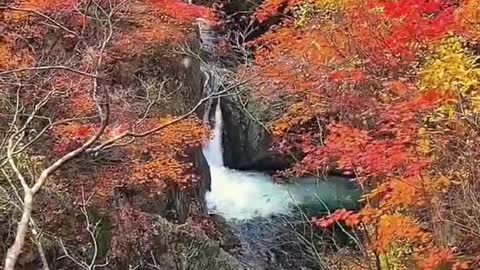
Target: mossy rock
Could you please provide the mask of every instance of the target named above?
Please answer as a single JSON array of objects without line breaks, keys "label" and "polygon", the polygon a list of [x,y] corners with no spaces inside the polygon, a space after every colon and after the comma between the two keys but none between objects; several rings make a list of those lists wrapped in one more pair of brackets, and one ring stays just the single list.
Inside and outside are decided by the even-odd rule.
[{"label": "mossy rock", "polygon": [[188,224],[176,225],[158,216],[155,227],[155,247],[153,253],[159,265],[160,269],[179,269],[202,270],[207,269],[226,270],[241,269],[240,263],[233,256],[222,249],[218,243],[210,239],[200,230],[195,228]]}]

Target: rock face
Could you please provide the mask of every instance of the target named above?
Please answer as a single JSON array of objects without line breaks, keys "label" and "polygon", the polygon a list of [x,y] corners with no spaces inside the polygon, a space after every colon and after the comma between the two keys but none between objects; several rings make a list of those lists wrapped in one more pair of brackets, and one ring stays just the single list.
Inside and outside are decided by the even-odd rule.
[{"label": "rock face", "polygon": [[[148,237],[150,238],[151,251],[143,253],[138,250],[130,252],[128,257],[111,260],[107,266],[101,268],[108,270],[122,270],[143,269],[180,270],[184,269],[195,270],[204,270],[208,269],[223,270],[236,270],[243,269],[237,259],[223,249],[219,243],[211,239],[200,229],[188,223],[177,225],[160,216],[156,215],[149,215],[153,220],[153,227]],[[67,270],[68,269],[80,269],[73,261],[57,257],[64,253],[60,250],[50,250],[52,258],[50,265],[51,269]],[[97,239],[99,246],[99,254],[98,263],[104,262],[106,253],[103,252],[103,240],[108,243],[109,239],[103,239],[102,235],[98,235]],[[19,269],[30,270],[39,269],[40,261],[32,259],[31,263],[18,268]],[[88,253],[85,258],[89,257]],[[108,238],[108,234],[104,237]]]},{"label": "rock face", "polygon": [[172,189],[169,195],[169,203],[170,209],[176,213],[177,222],[184,223],[189,215],[189,212],[193,209],[197,210],[197,214],[207,214],[208,211],[205,199],[205,194],[210,188],[211,179],[209,166],[202,152],[200,146],[190,153],[190,158],[199,177],[199,181],[193,189],[186,190]]},{"label": "rock face", "polygon": [[142,254],[134,255],[124,260],[118,261],[118,260],[106,267],[106,269],[119,270],[130,270],[133,264],[141,267],[138,269],[150,269],[173,270],[179,269],[200,270],[212,269],[219,270],[238,270],[242,268],[238,260],[230,254],[225,251],[216,241],[212,240],[201,230],[193,226],[188,222],[180,225],[172,223],[160,216],[154,216],[154,225],[152,239],[152,251],[148,254]]},{"label": "rock face", "polygon": [[269,117],[262,115],[263,108],[258,104],[253,104],[246,108],[249,112],[236,105],[235,101],[224,99],[221,106],[224,120],[223,137],[224,160],[226,166],[234,169],[255,171],[272,172],[285,169],[290,166],[292,161],[285,157],[270,150],[272,139],[265,126],[260,123]]}]

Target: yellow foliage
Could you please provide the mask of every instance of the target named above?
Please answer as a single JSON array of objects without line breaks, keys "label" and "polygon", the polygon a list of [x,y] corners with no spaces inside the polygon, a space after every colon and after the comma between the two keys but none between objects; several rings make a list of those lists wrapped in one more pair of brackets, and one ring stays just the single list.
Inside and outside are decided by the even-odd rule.
[{"label": "yellow foliage", "polygon": [[315,8],[320,9],[336,11],[344,10],[348,8],[352,8],[355,4],[355,3],[360,1],[354,0],[311,0],[312,4]]},{"label": "yellow foliage", "polygon": [[407,244],[394,244],[389,250],[384,253],[379,254],[380,259],[381,269],[396,270],[406,270],[408,269],[404,264],[405,257],[412,253],[413,249],[411,245]]},{"label": "yellow foliage", "polygon": [[327,15],[334,12],[340,12],[344,10],[349,7],[353,6],[353,0],[312,0],[308,1],[304,1],[298,4],[295,9],[295,27],[302,27],[306,26],[310,19],[316,14]]},{"label": "yellow foliage", "polygon": [[475,63],[476,59],[466,54],[459,39],[457,38],[448,38],[443,45],[440,46],[433,56],[429,57],[425,66],[421,74],[422,78],[420,84],[422,90],[439,90],[448,95],[457,96],[458,93],[462,94],[469,94],[469,91],[476,89],[479,85],[480,73],[480,68],[476,67]]},{"label": "yellow foliage", "polygon": [[419,138],[417,147],[417,151],[423,155],[426,155],[430,153],[431,149],[431,145],[430,141],[428,137],[428,133],[425,128],[420,128],[418,131],[418,136]]},{"label": "yellow foliage", "polygon": [[446,101],[442,106],[437,109],[436,113],[432,116],[431,121],[435,122],[444,119],[453,119],[459,110],[461,114],[468,115],[480,113],[480,95],[479,91],[480,83],[480,69],[476,64],[476,58],[466,53],[461,42],[458,38],[451,37],[446,40],[427,61],[421,74],[420,88],[424,91],[439,91],[446,97]]},{"label": "yellow foliage", "polygon": [[295,12],[295,26],[298,27],[304,27],[310,18],[311,16],[315,11],[314,7],[309,3],[301,3],[296,7]]}]

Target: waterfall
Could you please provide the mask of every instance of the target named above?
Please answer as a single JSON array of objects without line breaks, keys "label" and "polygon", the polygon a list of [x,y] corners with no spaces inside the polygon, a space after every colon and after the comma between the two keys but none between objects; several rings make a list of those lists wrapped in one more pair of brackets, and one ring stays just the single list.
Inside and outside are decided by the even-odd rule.
[{"label": "waterfall", "polygon": [[[293,250],[300,251],[304,248],[300,242],[297,246],[299,234],[296,229],[298,225],[308,221],[308,217],[330,209],[355,207],[360,196],[359,192],[348,179],[342,178],[329,177],[329,181],[320,181],[316,177],[293,179],[290,184],[276,184],[272,177],[264,173],[233,170],[225,167],[223,157],[223,119],[220,98],[209,100],[206,104],[205,113],[203,119],[205,123],[212,126],[212,136],[203,144],[202,151],[210,169],[211,181],[210,190],[205,194],[205,198],[209,212],[220,215],[228,221],[228,225],[241,242],[241,253],[236,255],[246,270],[281,269],[300,269],[310,257],[310,248],[306,252],[306,256],[296,254]],[[205,76],[204,90],[205,94],[219,93],[229,83],[224,81],[227,70],[221,65],[221,61],[215,53],[215,46],[218,42],[218,35],[212,30],[207,20],[197,19],[201,39],[202,55],[201,69]],[[276,256],[284,258],[285,262],[293,260],[294,268],[284,268],[281,262],[277,261]],[[210,118],[213,113],[214,119]]]},{"label": "waterfall", "polygon": [[[207,206],[210,212],[221,215],[227,219],[233,219],[244,220],[262,216],[268,216],[272,214],[287,214],[290,210],[287,192],[285,188],[274,183],[270,176],[261,173],[251,172],[243,172],[229,169],[224,167],[222,143],[222,133],[223,123],[220,99],[218,99],[215,109],[215,114],[212,138],[204,144],[202,150],[205,157],[209,165],[211,174],[211,189],[206,195]],[[206,78],[205,87],[204,91],[207,93],[212,93],[220,91],[223,85],[222,76],[223,69],[217,65],[214,61],[208,61],[203,63],[202,68]],[[202,51],[207,53],[207,57],[211,59],[217,37],[216,33],[209,28],[209,24],[205,20],[199,19],[197,21],[202,42]],[[207,106],[203,120],[209,124],[209,117],[212,106],[212,101]]]},{"label": "waterfall", "polygon": [[[223,167],[223,162],[222,139],[222,125],[223,127],[222,118],[222,114],[220,106],[220,99],[219,99],[216,106],[215,113],[215,120],[214,124],[213,135],[207,144],[205,144],[202,150],[205,157],[210,167]],[[204,121],[207,120],[208,122],[208,116],[209,110],[206,110],[206,117],[204,117]]]},{"label": "waterfall", "polygon": [[211,212],[219,214],[223,216],[227,219],[236,219],[243,220],[261,216],[268,216],[274,214],[286,214],[290,211],[287,190],[280,185],[275,184],[269,175],[253,172],[243,172],[229,169],[223,166],[222,135],[222,114],[219,100],[216,106],[214,123],[213,136],[203,147],[203,153],[210,167],[211,177],[211,189],[206,195],[207,205]]},{"label": "waterfall", "polygon": [[[258,217],[268,217],[272,215],[288,215],[301,204],[307,204],[316,208],[325,206],[334,208],[347,207],[356,203],[358,193],[347,179],[335,179],[325,182],[320,181],[316,178],[307,178],[297,179],[295,184],[280,185],[274,182],[271,176],[263,173],[232,170],[224,166],[222,143],[222,133],[223,123],[221,105],[219,97],[216,104],[212,138],[203,144],[202,151],[209,165],[211,174],[211,189],[206,195],[207,206],[210,212],[218,214],[228,219],[246,220]],[[223,76],[224,69],[219,66],[216,61],[204,61],[201,68],[205,75],[206,79],[203,90],[208,94],[220,91],[224,87]],[[211,59],[217,37],[214,31],[210,29],[208,24],[205,20],[197,19],[202,43],[202,51],[207,53],[207,58]],[[210,124],[210,112],[213,103],[211,99],[205,111],[204,121]],[[339,202],[347,204],[342,206]]]},{"label": "waterfall", "polygon": [[[314,177],[306,177],[297,179],[290,184],[276,184],[271,176],[263,173],[233,170],[225,167],[223,161],[222,134],[223,120],[219,99],[215,109],[213,136],[203,147],[203,153],[210,167],[211,179],[211,189],[206,195],[207,206],[211,212],[221,215],[227,219],[247,220],[259,217],[267,217],[280,214],[287,215],[299,206],[315,211],[326,211],[325,207],[332,209],[339,208],[354,208],[360,196],[355,185],[347,179],[339,177],[329,177],[328,181],[319,181]],[[208,120],[209,109],[204,119]]]}]

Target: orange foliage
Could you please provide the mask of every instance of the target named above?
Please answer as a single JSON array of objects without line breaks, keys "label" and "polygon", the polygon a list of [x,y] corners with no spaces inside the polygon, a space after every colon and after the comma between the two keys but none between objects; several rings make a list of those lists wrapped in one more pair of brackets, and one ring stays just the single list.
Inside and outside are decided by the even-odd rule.
[{"label": "orange foliage", "polygon": [[[197,180],[192,171],[193,167],[191,163],[185,162],[186,155],[186,151],[196,146],[200,146],[203,141],[207,138],[209,134],[208,129],[195,119],[188,119],[168,127],[162,130],[158,133],[146,138],[146,142],[142,144],[142,153],[137,151],[139,145],[135,145],[130,148],[140,161],[143,152],[148,152],[150,156],[147,161],[139,162],[134,171],[135,177],[142,182],[156,182],[160,183],[165,181],[185,187],[193,183]],[[145,127],[157,125],[172,119],[149,119],[149,123]]]},{"label": "orange foliage", "polygon": [[[90,147],[94,147],[128,130],[140,133],[171,121],[174,117],[161,117],[161,111],[177,109],[172,102],[184,102],[179,98],[164,97],[164,92],[159,92],[154,104],[149,104],[151,96],[142,96],[145,90],[135,77],[160,83],[162,78],[156,78],[144,63],[172,53],[172,43],[183,44],[195,29],[194,20],[199,17],[210,20],[215,19],[210,9],[177,1],[157,0],[148,1],[100,0],[96,1],[80,0],[16,0],[2,1],[0,13],[0,67],[2,87],[0,91],[2,125],[22,126],[32,112],[38,108],[31,122],[25,125],[25,134],[17,149],[24,146],[29,147],[21,154],[45,157],[45,164],[35,162],[35,168],[50,165],[59,157],[79,147],[99,129],[100,118],[96,105],[109,110],[107,127],[98,140]],[[72,232],[64,220],[76,215],[66,203],[87,189],[89,194],[94,194],[95,213],[112,221],[112,239],[108,257],[127,256],[137,252],[149,254],[152,232],[153,220],[136,204],[136,209],[129,207],[130,197],[115,196],[127,189],[142,190],[142,195],[160,197],[167,187],[189,188],[198,180],[188,154],[209,136],[209,130],[197,119],[192,116],[146,137],[125,138],[111,148],[92,153],[88,151],[60,170],[48,182],[49,191],[36,200],[35,214],[49,216],[39,221],[39,225],[59,225],[55,231]],[[165,69],[174,73],[178,70],[161,62],[161,77],[178,82],[174,74],[165,74]],[[138,69],[122,70],[132,62],[140,64]],[[152,84],[152,90],[172,90],[167,82],[164,89]],[[0,136],[13,132],[2,126]],[[19,102],[15,111],[15,91],[19,92]],[[159,48],[165,49],[155,56],[151,51]],[[110,25],[113,29],[111,40],[107,39]],[[62,196],[63,203],[58,204],[57,195]],[[5,5],[9,6],[20,11],[6,10]],[[24,72],[12,71],[21,68],[29,68]],[[31,171],[31,176],[36,177],[37,171]],[[49,208],[37,207],[48,203]],[[187,99],[196,96],[189,92]],[[39,107],[40,101],[47,102]],[[33,138],[32,145],[26,144]],[[6,239],[9,246],[12,239]],[[128,82],[122,81],[127,76]]]},{"label": "orange foliage", "polygon": [[445,249],[436,248],[432,248],[427,252],[426,258],[422,258],[420,264],[422,270],[431,270],[444,269],[461,270],[465,270],[472,269],[467,262],[459,261],[456,255],[452,251]]},{"label": "orange foliage", "polygon": [[93,126],[89,124],[84,124],[77,122],[70,123],[53,127],[51,131],[55,139],[55,144],[53,148],[54,152],[58,155],[66,154],[68,152],[80,146],[95,130]]},{"label": "orange foliage", "polygon": [[[412,0],[407,0],[387,2],[383,1],[359,1],[351,2],[352,7],[350,12],[343,14],[343,21],[339,25],[317,22],[300,29],[295,28],[294,24],[287,21],[284,22],[284,27],[272,31],[260,39],[256,41],[257,45],[267,46],[257,50],[255,62],[259,67],[263,67],[261,72],[275,82],[280,80],[279,85],[287,85],[289,89],[294,88],[307,88],[311,89],[318,85],[319,75],[323,74],[333,66],[338,65],[342,66],[349,63],[353,55],[368,66],[397,68],[401,65],[410,64],[419,50],[423,50],[427,43],[440,39],[446,32],[456,30],[453,24],[454,18],[452,9],[441,2],[427,2]],[[264,4],[271,10],[283,4],[293,6],[299,1],[268,1]],[[428,16],[424,15],[433,12],[438,12],[437,16]],[[355,73],[353,79],[358,81],[360,73]],[[326,26],[319,27],[322,23]]]},{"label": "orange foliage", "polygon": [[178,20],[185,21],[192,21],[198,18],[203,18],[201,19],[209,20],[213,22],[215,20],[215,16],[209,8],[201,6],[186,3],[185,1],[177,0],[149,0],[158,8],[164,13],[169,16]]},{"label": "orange foliage", "polygon": [[266,0],[268,1],[264,1],[255,15],[256,19],[260,22],[263,22],[272,16],[277,15],[283,9],[290,7],[299,2],[298,0]]},{"label": "orange foliage", "polygon": [[398,214],[394,214],[392,215],[382,215],[380,218],[377,226],[378,232],[377,238],[375,242],[375,248],[381,251],[386,251],[389,247],[395,243],[425,245],[431,242],[431,235],[420,228],[415,220],[410,217]]},{"label": "orange foliage", "polygon": [[308,100],[308,102],[300,102],[296,103],[289,107],[287,112],[283,115],[285,116],[274,122],[272,128],[273,134],[276,136],[281,136],[286,134],[292,128],[300,126],[305,124],[313,119],[318,115],[322,113],[324,105],[319,102],[314,102],[313,98]]},{"label": "orange foliage", "polygon": [[33,59],[30,54],[26,50],[22,49],[14,49],[12,46],[13,41],[5,41],[0,38],[0,70],[7,70],[12,69],[23,68],[31,66],[33,62]]},{"label": "orange foliage", "polygon": [[82,92],[77,94],[71,98],[72,100],[71,104],[69,104],[69,111],[71,114],[76,116],[81,115],[87,115],[87,114],[92,112],[96,109],[95,104],[95,103],[92,98],[86,93]]},{"label": "orange foliage", "polygon": [[[104,53],[105,72],[102,76],[111,76],[109,68],[124,60],[128,61],[137,54],[143,54],[155,47],[167,47],[174,43],[182,44],[195,28],[195,19],[200,18],[212,21],[216,19],[212,11],[208,8],[196,5],[191,5],[179,0],[150,0],[128,1],[107,1],[101,0],[95,2],[106,10],[120,3],[113,18],[115,22],[113,36]],[[53,51],[60,50],[59,63],[88,73],[92,71],[98,40],[92,40],[99,32],[91,36],[91,32],[106,30],[89,23],[94,20],[83,15],[80,11],[88,1],[66,0],[20,0],[11,5],[24,11],[5,10],[6,32],[0,41],[0,70],[33,66],[33,61],[25,49],[18,47],[30,36],[19,39],[25,32],[32,36],[34,42],[52,39],[46,35],[56,26],[43,23],[46,18],[33,12],[39,12],[54,19],[58,23],[79,34],[90,50],[77,52],[63,64],[61,57],[72,52],[67,48],[69,35],[66,31],[58,30],[61,35],[54,48],[47,48]],[[195,181],[192,164],[188,163],[185,155],[191,148],[196,147],[208,136],[208,132],[202,124],[192,118],[169,127],[137,144],[126,146],[136,164],[129,164],[122,168],[105,170],[103,177],[109,181],[99,181],[98,190],[106,194],[111,194],[113,186],[124,184],[119,170],[128,175],[133,172],[139,183],[154,184],[160,190],[167,182],[186,185]],[[96,113],[96,106],[92,96],[92,78],[63,70],[49,70],[48,81],[38,92],[29,93],[32,97],[39,98],[50,90],[61,93],[62,98],[56,98],[51,103],[56,107],[52,121],[78,117],[86,119],[55,126],[49,130],[54,139],[53,149],[56,155],[63,154],[79,146],[96,131],[98,118],[87,119]],[[137,132],[148,130],[172,119],[155,117],[145,119],[140,126],[133,124],[138,122],[137,107],[131,104],[129,89],[112,89],[118,85],[109,80],[99,82],[110,91],[120,91],[120,101],[112,95],[110,107],[110,123],[100,140],[108,139],[133,127]],[[151,160],[142,161],[145,150],[151,154]],[[113,123],[120,123],[117,127],[113,127]],[[149,145],[144,149],[143,144]]]},{"label": "orange foliage", "polygon": [[337,210],[332,214],[322,218],[321,219],[315,218],[312,219],[312,223],[318,226],[323,228],[327,228],[331,227],[336,223],[341,221],[345,221],[348,225],[352,227],[357,224],[359,222],[356,213],[355,215],[353,211],[347,211],[344,209],[339,209],[341,210]]},{"label": "orange foliage", "polygon": [[56,127],[52,129],[53,134],[58,137],[65,137],[75,139],[82,139],[86,137],[91,133],[92,129],[92,127],[88,125],[73,122],[68,124],[56,126]]},{"label": "orange foliage", "polygon": [[335,50],[322,34],[319,29],[314,29],[296,30],[290,23],[288,27],[275,30],[263,37],[255,41],[254,46],[260,47],[256,52],[255,62],[256,66],[252,69],[246,70],[256,74],[261,73],[263,78],[269,78],[269,80],[254,79],[253,83],[257,83],[262,87],[266,87],[268,92],[256,94],[265,97],[276,96],[282,93],[281,91],[305,91],[315,89],[321,81],[320,75],[331,69],[325,64],[330,63],[339,63],[340,58]]},{"label": "orange foliage", "polygon": [[186,37],[185,33],[177,28],[177,26],[159,21],[151,21],[147,20],[139,22],[139,29],[137,29],[131,34],[131,38],[127,39],[121,39],[115,40],[114,45],[119,52],[133,55],[137,53],[145,52],[145,49],[151,48],[152,45],[170,43],[175,43],[184,40]]},{"label": "orange foliage", "polygon": [[[459,34],[476,44],[480,35],[478,1],[460,1],[458,6],[447,0],[426,1],[408,0],[368,0],[348,1],[346,8],[333,8],[329,13],[314,7],[315,1],[272,1],[265,2],[255,16],[256,20],[263,21],[282,12],[288,13],[298,5],[310,14],[298,19],[294,13],[252,44],[256,51],[255,66],[249,70],[258,76],[253,83],[259,90],[254,94],[265,102],[283,102],[289,108],[272,125],[272,133],[277,137],[275,147],[289,154],[302,153],[302,159],[283,174],[308,175],[331,169],[355,176],[361,187],[368,187],[364,199],[365,207],[358,212],[339,210],[324,218],[314,219],[313,223],[325,228],[340,222],[357,229],[360,224],[366,225],[366,234],[373,242],[365,244],[373,251],[388,253],[395,243],[412,246],[419,257],[428,258],[426,254],[439,244],[433,238],[434,223],[425,213],[432,210],[432,202],[438,203],[452,185],[447,177],[437,175],[429,137],[425,135],[427,127],[443,132],[430,117],[452,98],[432,88],[422,92],[418,86],[420,80],[419,63],[423,63],[432,49],[448,36]],[[451,267],[463,267],[459,258],[439,251],[437,256],[427,260],[426,269],[437,269],[444,262],[451,262]],[[301,24],[295,24],[301,18]]]},{"label": "orange foliage", "polygon": [[385,210],[392,210],[401,209],[407,207],[419,207],[423,206],[428,203],[429,195],[425,189],[425,184],[422,178],[406,178],[408,179],[396,180],[391,180],[385,183],[383,183],[377,188],[369,194],[369,198],[372,199],[373,195],[383,191],[381,204],[380,207]]},{"label": "orange foliage", "polygon": [[456,19],[460,27],[459,28],[462,33],[468,37],[474,40],[480,40],[480,2],[473,0],[464,0],[459,11],[458,11],[456,15]]},{"label": "orange foliage", "polygon": [[332,82],[339,83],[343,82],[356,83],[361,82],[366,80],[365,75],[361,70],[356,69],[353,69],[349,70],[345,70],[335,71],[331,73],[329,78]]},{"label": "orange foliage", "polygon": [[17,6],[21,8],[32,9],[38,11],[45,12],[52,11],[71,10],[77,3],[78,5],[78,0],[20,0],[22,1],[18,1]]},{"label": "orange foliage", "polygon": [[190,5],[180,0],[148,0],[137,4],[127,15],[136,22],[136,27],[128,32],[129,38],[125,38],[121,36],[113,40],[115,50],[123,54],[134,55],[140,53],[144,53],[154,45],[163,44],[176,44],[185,42],[188,35],[194,28],[192,24],[196,18],[204,18],[210,20],[215,20],[212,12],[207,8],[194,5]]}]

